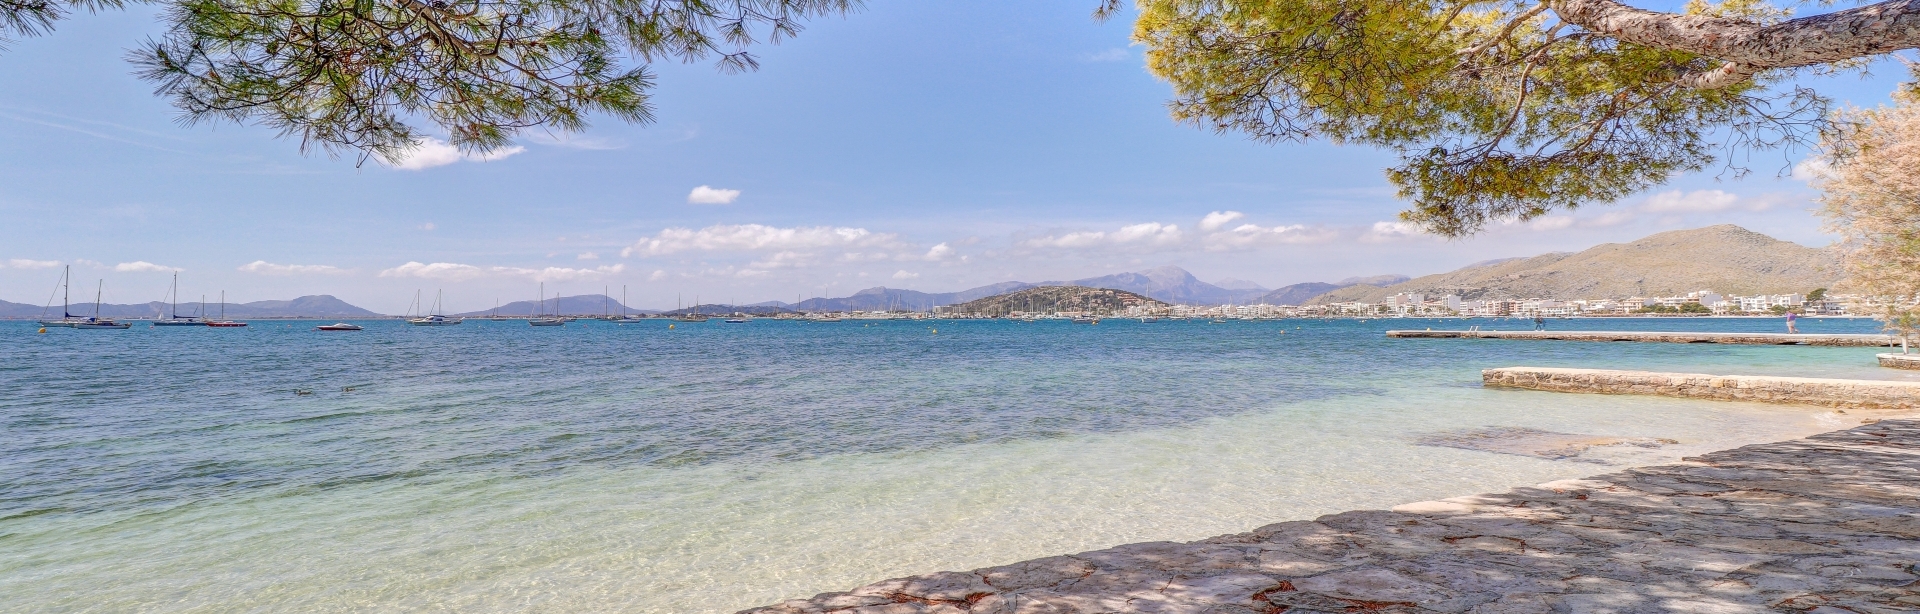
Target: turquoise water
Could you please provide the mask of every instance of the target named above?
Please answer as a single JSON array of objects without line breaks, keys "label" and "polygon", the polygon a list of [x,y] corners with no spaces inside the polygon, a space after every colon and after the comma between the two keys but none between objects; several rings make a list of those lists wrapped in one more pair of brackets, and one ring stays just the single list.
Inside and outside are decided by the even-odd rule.
[{"label": "turquoise water", "polygon": [[[429,329],[378,320],[359,333],[314,333],[311,323],[260,322],[239,331],[187,328],[35,333],[28,323],[0,323],[0,612],[457,611],[722,612],[916,572],[962,569],[1136,541],[1193,539],[1327,513],[1508,488],[1854,425],[1864,416],[1808,408],[1480,389],[1478,370],[1498,366],[1571,366],[1843,377],[1911,378],[1873,365],[1875,349],[1384,339],[1386,328],[1458,328],[1460,320],[1371,321],[1023,323],[969,321],[627,325],[579,323],[555,329],[492,321]],[[1602,447],[1565,461],[1416,444],[1423,435],[1492,426],[1525,427],[1570,434],[1679,439],[1672,447]],[[1777,330],[1779,320],[1554,320],[1557,329]],[[1802,320],[1804,332],[1874,332],[1871,321]],[[1468,321],[1489,328],[1531,329],[1530,322]]]}]

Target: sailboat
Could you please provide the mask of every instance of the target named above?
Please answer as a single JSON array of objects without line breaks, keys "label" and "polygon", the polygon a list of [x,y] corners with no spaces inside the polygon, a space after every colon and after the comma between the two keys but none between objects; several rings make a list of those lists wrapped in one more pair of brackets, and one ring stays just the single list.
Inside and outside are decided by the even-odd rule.
[{"label": "sailboat", "polygon": [[95,315],[76,322],[71,327],[78,329],[130,329],[131,324],[118,322],[114,320],[99,317],[101,305],[101,298],[105,281],[101,280],[100,286],[97,290],[96,299]]},{"label": "sailboat", "polygon": [[[535,317],[528,320],[528,323],[532,326],[565,326],[566,320],[558,316],[548,317],[537,313]],[[540,312],[544,312],[544,283],[540,284],[539,306],[535,309]],[[559,310],[558,297],[556,297],[556,312]]]},{"label": "sailboat", "polygon": [[178,273],[175,271],[169,293],[171,314],[166,318],[154,320],[151,324],[152,327],[174,326],[207,326],[208,322],[201,316],[189,316],[185,317],[179,316],[177,306],[177,283]]},{"label": "sailboat", "polygon": [[[443,291],[437,290],[435,304],[430,314],[408,319],[408,323],[415,326],[446,326],[462,324],[463,318],[448,318],[440,313],[442,305]],[[416,298],[416,305],[419,300],[419,292],[417,289]]]},{"label": "sailboat", "polygon": [[696,304],[691,308],[693,312],[676,317],[676,320],[682,322],[706,322],[710,319],[708,317],[699,313],[699,306],[698,295],[696,295]]},{"label": "sailboat", "polygon": [[623,284],[622,307],[622,311],[619,317],[613,321],[620,324],[637,323],[645,322],[645,316],[638,314],[631,314],[627,313],[627,287]]},{"label": "sailboat", "polygon": [[220,319],[215,321],[208,322],[206,326],[218,328],[231,328],[246,327],[248,324],[244,322],[239,322],[226,320],[224,314],[224,289],[221,293]]},{"label": "sailboat", "polygon": [[[57,320],[45,319],[38,320],[38,324],[44,327],[73,327],[84,319],[73,316],[70,312],[69,298],[70,274],[70,265],[64,271],[60,284],[63,307],[62,311],[63,317]],[[48,304],[43,310],[43,319],[50,306],[50,298]]]}]

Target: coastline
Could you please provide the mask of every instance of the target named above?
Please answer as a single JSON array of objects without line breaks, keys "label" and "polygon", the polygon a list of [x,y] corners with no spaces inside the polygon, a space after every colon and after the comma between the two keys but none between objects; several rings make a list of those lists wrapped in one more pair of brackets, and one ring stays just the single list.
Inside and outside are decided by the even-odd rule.
[{"label": "coastline", "polygon": [[747,610],[742,614],[1105,612],[1227,613],[1380,611],[1445,612],[1627,611],[1645,608],[1714,611],[1855,606],[1855,611],[1895,611],[1920,607],[1914,563],[1920,549],[1920,421],[1891,419],[1796,440],[1752,445],[1659,465],[1487,494],[1335,514],[1186,543],[1150,542],[960,572],[943,572],[883,581],[859,588]]}]

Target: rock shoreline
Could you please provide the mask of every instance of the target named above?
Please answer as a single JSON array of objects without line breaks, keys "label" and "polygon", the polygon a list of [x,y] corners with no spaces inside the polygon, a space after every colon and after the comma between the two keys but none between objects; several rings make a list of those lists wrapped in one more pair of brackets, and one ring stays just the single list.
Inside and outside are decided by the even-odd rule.
[{"label": "rock shoreline", "polygon": [[1485,386],[1561,392],[1605,394],[1638,394],[1698,399],[1813,405],[1841,408],[1920,409],[1920,382],[1762,376],[1747,376],[1568,368],[1510,367],[1482,370]]},{"label": "rock shoreline", "polygon": [[1409,504],[1392,509],[1347,512],[1188,543],[1143,543],[974,570],[907,577],[746,611],[750,614],[1085,614],[1115,612],[1186,614],[1267,614],[1279,612],[1518,613],[1551,612],[1920,612],[1920,420],[1885,420],[1855,428],[1801,439],[1715,452],[1685,461],[1491,494]]}]

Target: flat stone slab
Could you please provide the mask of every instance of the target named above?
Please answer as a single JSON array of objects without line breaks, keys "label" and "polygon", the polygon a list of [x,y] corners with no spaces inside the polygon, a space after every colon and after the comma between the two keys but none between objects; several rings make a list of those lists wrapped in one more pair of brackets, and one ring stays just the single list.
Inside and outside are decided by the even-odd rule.
[{"label": "flat stone slab", "polygon": [[1880,366],[1889,368],[1908,369],[1920,370],[1920,354],[1903,354],[1885,353],[1876,355]]},{"label": "flat stone slab", "polygon": [[1562,392],[1607,394],[1637,394],[1715,400],[1817,405],[1826,407],[1903,409],[1920,408],[1920,382],[1762,376],[1721,375],[1592,369],[1528,367],[1509,367],[1483,370],[1483,383],[1487,386]]},{"label": "flat stone slab", "polygon": [[1786,345],[1884,347],[1898,345],[1898,338],[1890,335],[1868,334],[1799,334],[1623,331],[1558,331],[1390,330],[1385,333],[1390,338],[1542,340],[1569,341],[1704,343],[1759,345]]},{"label": "flat stone slab", "polygon": [[1920,610],[1920,421],[1887,420],[1843,431],[1707,454],[1678,464],[1646,467],[1489,495],[1462,497],[1269,525],[1250,532],[1185,543],[1142,543],[974,570],[913,576],[751,610],[753,614],[845,613],[1046,614],[1140,613],[1241,614],[1362,612],[1435,613],[1775,612],[1884,613]]}]

